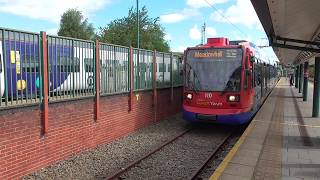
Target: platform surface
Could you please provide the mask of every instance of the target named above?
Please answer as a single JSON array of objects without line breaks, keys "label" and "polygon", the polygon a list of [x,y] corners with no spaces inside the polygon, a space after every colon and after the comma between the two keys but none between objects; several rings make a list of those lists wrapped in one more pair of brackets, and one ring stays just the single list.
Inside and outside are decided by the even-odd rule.
[{"label": "platform surface", "polygon": [[289,79],[282,78],[272,92],[246,130],[242,136],[213,174],[210,179],[234,180],[261,179],[268,179],[272,180],[281,179],[290,179],[294,180],[307,179],[320,179],[320,118],[312,118],[312,106],[313,84],[309,82],[308,97],[308,101],[304,102],[302,98],[302,93],[298,93],[298,89],[293,86],[289,87]]}]

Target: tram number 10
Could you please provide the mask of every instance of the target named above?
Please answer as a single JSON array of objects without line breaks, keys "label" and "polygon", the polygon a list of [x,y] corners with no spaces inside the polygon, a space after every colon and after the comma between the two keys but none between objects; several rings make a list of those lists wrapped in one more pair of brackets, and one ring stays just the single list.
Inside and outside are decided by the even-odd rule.
[{"label": "tram number 10", "polygon": [[212,93],[205,93],[205,98],[210,99],[212,98]]}]

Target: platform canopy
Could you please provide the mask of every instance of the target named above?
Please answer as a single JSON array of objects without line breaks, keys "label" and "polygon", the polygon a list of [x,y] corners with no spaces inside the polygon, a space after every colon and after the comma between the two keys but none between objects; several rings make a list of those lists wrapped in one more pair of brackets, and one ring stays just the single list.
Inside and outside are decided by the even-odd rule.
[{"label": "platform canopy", "polygon": [[306,61],[311,61],[320,51],[320,0],[251,0],[251,1],[269,39],[270,46],[272,46],[275,53],[278,57],[281,63],[286,64],[294,64]]}]

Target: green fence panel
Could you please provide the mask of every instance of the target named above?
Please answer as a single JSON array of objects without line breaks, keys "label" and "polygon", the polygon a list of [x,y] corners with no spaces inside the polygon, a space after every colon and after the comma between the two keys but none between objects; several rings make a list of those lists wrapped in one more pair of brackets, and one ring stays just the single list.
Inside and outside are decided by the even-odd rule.
[{"label": "green fence panel", "polygon": [[133,49],[133,54],[134,74],[134,90],[141,90],[152,89],[153,73],[153,51],[151,51],[140,49]]},{"label": "green fence panel", "polygon": [[48,36],[48,70],[49,92],[50,97],[48,98],[52,101],[72,98],[76,98],[88,96],[93,96],[95,91],[95,62],[94,53],[95,49],[94,42],[76,39],[59,37],[53,36]]},{"label": "green fence panel", "polygon": [[129,85],[129,65],[128,67],[129,59],[129,48],[127,47],[113,45],[101,43],[100,48],[100,88],[101,94],[111,94],[115,93],[128,92],[130,88]]},{"label": "green fence panel", "polygon": [[41,69],[39,46],[40,42],[40,35],[36,33],[19,31],[7,29],[0,28],[0,96],[1,98],[0,103],[0,107],[7,107],[25,104],[39,103],[42,91],[40,91],[42,86],[41,79],[41,74],[39,73]]},{"label": "green fence panel", "polygon": [[[36,33],[0,28],[0,108],[28,104],[40,103],[42,99],[43,86],[42,83],[42,41],[40,34]],[[48,72],[49,100],[54,101],[65,100],[84,97],[91,97],[95,95],[95,81],[96,77],[95,70],[96,66],[95,47],[95,42],[79,39],[47,35]],[[156,57],[156,88],[163,88],[182,85],[182,78],[181,71],[183,66],[181,61],[181,57],[168,53],[156,52],[142,49],[133,49],[133,70],[134,90],[149,90],[153,88],[153,79],[154,73],[153,58]],[[129,64],[130,52],[128,47],[103,43],[100,43],[99,51],[100,63],[100,93],[105,94],[126,93],[130,91],[130,81],[129,77],[130,71]]]}]

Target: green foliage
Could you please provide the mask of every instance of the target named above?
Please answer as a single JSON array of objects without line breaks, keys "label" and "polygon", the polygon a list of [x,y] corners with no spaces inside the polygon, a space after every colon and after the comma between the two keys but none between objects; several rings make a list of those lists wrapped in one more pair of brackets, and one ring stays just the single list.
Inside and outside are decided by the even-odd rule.
[{"label": "green foliage", "polygon": [[82,12],[76,9],[69,9],[61,16],[60,25],[59,32],[58,30],[58,35],[61,36],[71,37],[81,39],[92,40],[95,38],[95,34],[94,29],[91,23],[88,23],[88,20],[83,18]]},{"label": "green foliage", "polygon": [[[136,10],[132,7],[129,11],[128,16],[113,21],[103,28],[100,27],[100,32],[98,36],[101,42],[105,42],[127,46],[137,47],[137,14]],[[140,37],[140,48],[165,52],[169,52],[169,47],[168,43],[164,38],[165,34],[164,29],[159,23],[159,18],[151,18],[148,16],[148,12],[145,6],[139,11]]]}]

